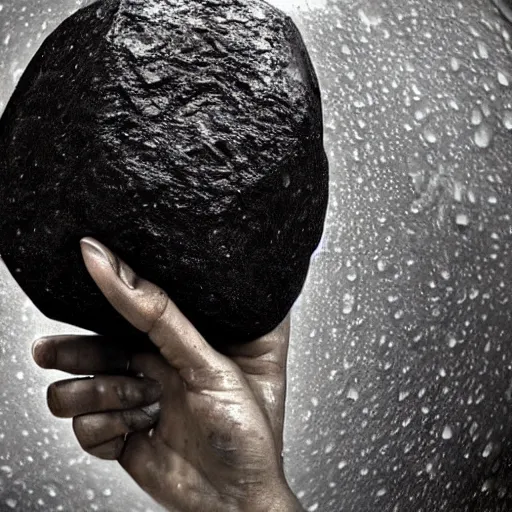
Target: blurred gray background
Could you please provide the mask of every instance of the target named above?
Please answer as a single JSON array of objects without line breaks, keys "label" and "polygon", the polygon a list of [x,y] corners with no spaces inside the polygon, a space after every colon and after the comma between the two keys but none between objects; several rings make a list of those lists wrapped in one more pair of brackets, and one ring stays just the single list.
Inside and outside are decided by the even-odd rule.
[{"label": "blurred gray background", "polygon": [[[285,461],[290,484],[309,512],[512,511],[512,342],[511,288],[512,178],[508,165],[512,160],[512,23],[512,4],[507,0],[273,0],[273,4],[288,12],[302,31],[318,73],[323,91],[326,147],[331,167],[330,204],[323,243],[315,254],[305,289],[294,310],[289,371]],[[114,463],[100,462],[82,453],[72,434],[71,421],[52,418],[45,404],[46,385],[64,374],[39,370],[30,359],[31,340],[44,334],[79,331],[45,319],[24,296],[4,266],[0,267],[0,511],[161,511]],[[33,53],[59,22],[87,2],[71,0],[0,0],[0,113]]]}]

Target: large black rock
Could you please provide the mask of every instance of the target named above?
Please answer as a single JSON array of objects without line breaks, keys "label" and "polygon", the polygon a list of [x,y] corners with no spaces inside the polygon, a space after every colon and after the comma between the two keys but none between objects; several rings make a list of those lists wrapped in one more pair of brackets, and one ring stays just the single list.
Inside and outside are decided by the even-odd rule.
[{"label": "large black rock", "polygon": [[302,289],[312,253],[320,241],[327,203],[328,166],[323,147],[321,100],[317,79],[300,34],[290,18],[260,0],[106,0],[79,10],[48,37],[25,71],[0,121],[0,252],[11,273],[40,310],[49,317],[107,335],[130,336],[135,332],[106,302],[86,272],[79,251],[79,238],[92,235],[115,251],[142,276],[160,285],[210,342],[246,341],[268,332],[283,319]]}]

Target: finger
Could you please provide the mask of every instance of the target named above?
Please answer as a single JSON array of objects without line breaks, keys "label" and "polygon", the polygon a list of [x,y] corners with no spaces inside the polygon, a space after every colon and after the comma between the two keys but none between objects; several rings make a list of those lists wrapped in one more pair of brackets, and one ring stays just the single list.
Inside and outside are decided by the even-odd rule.
[{"label": "finger", "polygon": [[201,374],[206,370],[226,370],[229,366],[229,360],[214,350],[162,290],[157,286],[135,275],[133,270],[104,246],[92,238],[83,238],[81,242],[83,258],[90,274],[102,292],[119,313],[138,329],[147,333],[169,363],[178,370],[185,380],[194,380],[194,372],[199,369]]},{"label": "finger", "polygon": [[161,354],[154,354],[142,353],[140,354],[134,354],[131,361],[131,367],[137,374],[159,382],[164,388],[171,390],[175,390],[178,383],[182,386],[182,382],[177,371],[171,366],[169,364]]},{"label": "finger", "polygon": [[[175,494],[179,476],[183,478],[186,474],[189,480],[194,470],[187,461],[182,458],[179,454],[166,445],[162,445],[155,437],[156,431],[153,437],[152,432],[140,432],[132,434],[128,438],[124,449],[118,459],[119,463],[143,490],[154,497],[162,493],[162,488],[167,492]],[[189,506],[191,497],[189,493],[187,502]],[[181,505],[176,501],[177,506]]]},{"label": "finger", "polygon": [[121,454],[124,448],[125,444],[125,436],[120,436],[116,438],[99,445],[91,448],[87,450],[89,454],[101,459],[108,460],[116,460]]},{"label": "finger", "polygon": [[127,440],[124,449],[119,455],[118,460],[120,464],[143,490],[150,494],[152,490],[152,485],[157,487],[162,478],[162,476],[155,466],[155,462],[159,457],[159,452],[155,447],[150,435],[146,432],[141,432],[130,435]]},{"label": "finger", "polygon": [[131,356],[130,351],[117,345],[107,338],[100,336],[66,335],[42,337],[35,341],[32,347],[33,360],[42,368],[59,370],[73,374],[80,374],[84,375],[102,373],[119,373],[128,370]]},{"label": "finger", "polygon": [[93,455],[98,456],[102,454],[115,454],[114,459],[120,454],[118,443],[119,438],[123,439],[126,434],[136,432],[145,431],[155,426],[159,418],[160,408],[159,404],[153,404],[148,407],[123,411],[100,413],[78,416],[73,419],[73,429],[80,445],[85,451]]},{"label": "finger", "polygon": [[162,389],[159,383],[151,379],[134,378],[123,376],[109,376],[103,375],[88,379],[72,379],[55,382],[48,387],[47,399],[49,408],[55,416],[65,418],[98,412],[136,408],[154,403],[160,398]]}]

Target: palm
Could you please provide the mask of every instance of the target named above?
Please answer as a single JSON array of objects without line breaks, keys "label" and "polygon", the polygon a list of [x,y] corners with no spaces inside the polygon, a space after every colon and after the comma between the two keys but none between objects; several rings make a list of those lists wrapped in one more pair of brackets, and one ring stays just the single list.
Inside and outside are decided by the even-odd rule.
[{"label": "palm", "polygon": [[[164,503],[169,503],[168,493],[172,492],[174,501],[180,510],[212,510],[212,496],[221,492],[232,497],[243,492],[245,485],[239,478],[242,474],[248,485],[252,485],[269,466],[268,453],[281,454],[285,385],[285,369],[286,353],[289,330],[289,316],[274,333],[244,345],[234,344],[223,350],[232,362],[234,371],[214,376],[209,372],[197,377],[198,388],[184,384],[178,373],[170,368],[166,375],[162,397],[160,419],[152,434],[152,442],[158,457],[156,461],[162,475],[172,475],[172,482],[158,483],[158,489],[148,489],[155,498]],[[130,439],[129,443],[139,443],[137,434]],[[176,464],[180,467],[178,479],[175,469]],[[279,468],[280,460],[275,460],[275,469]]]}]

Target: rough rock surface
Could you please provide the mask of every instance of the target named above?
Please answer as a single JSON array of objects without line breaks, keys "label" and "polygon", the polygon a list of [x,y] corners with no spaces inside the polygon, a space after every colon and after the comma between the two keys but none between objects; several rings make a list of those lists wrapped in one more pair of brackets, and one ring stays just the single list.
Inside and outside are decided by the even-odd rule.
[{"label": "rough rock surface", "polygon": [[107,335],[130,336],[135,332],[105,301],[84,269],[79,250],[79,238],[92,235],[114,250],[144,277],[161,285],[210,342],[246,341],[268,332],[281,321],[302,290],[311,254],[320,241],[327,202],[328,167],[323,147],[321,102],[316,76],[297,28],[288,17],[260,0],[110,0],[89,5],[65,21],[43,44],[24,73],[0,121],[0,254],[19,284],[46,316]]}]

